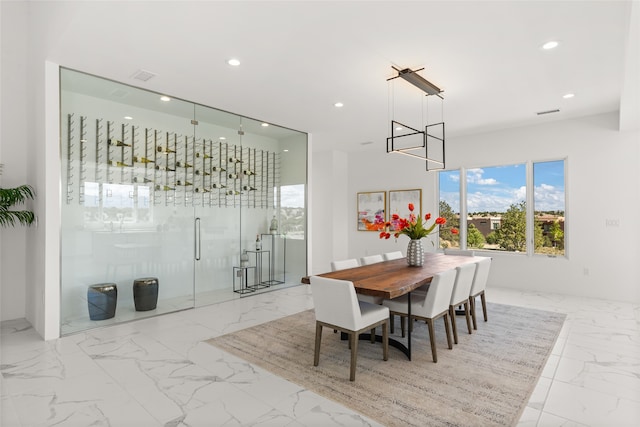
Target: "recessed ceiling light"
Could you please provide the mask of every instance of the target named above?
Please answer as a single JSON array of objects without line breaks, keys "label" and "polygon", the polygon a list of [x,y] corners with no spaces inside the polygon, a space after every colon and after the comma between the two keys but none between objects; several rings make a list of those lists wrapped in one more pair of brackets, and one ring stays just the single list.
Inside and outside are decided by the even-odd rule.
[{"label": "recessed ceiling light", "polygon": [[219,137],[220,140],[226,140],[226,137]]},{"label": "recessed ceiling light", "polygon": [[166,102],[170,101],[171,99],[170,97],[166,96],[161,96],[160,99],[161,101]]},{"label": "recessed ceiling light", "polygon": [[131,120],[134,118],[130,116],[124,116],[124,119],[127,120]]},{"label": "recessed ceiling light", "polygon": [[547,42],[541,47],[545,50],[548,50],[556,48],[559,44],[559,42],[554,40]]},{"label": "recessed ceiling light", "polygon": [[260,125],[263,127],[267,127],[270,125],[268,123],[264,123],[264,122]]},{"label": "recessed ceiling light", "polygon": [[563,96],[564,99],[569,99],[574,97],[575,95],[572,93],[568,93],[564,95]]},{"label": "recessed ceiling light", "polygon": [[228,60],[227,63],[232,66],[238,66],[240,65],[240,61],[239,60],[235,58],[232,58]]},{"label": "recessed ceiling light", "polygon": [[341,102],[336,102],[334,105],[335,107],[340,108],[344,106],[345,105]]},{"label": "recessed ceiling light", "polygon": [[289,150],[288,149],[284,149],[283,152],[288,152]]},{"label": "recessed ceiling light", "polygon": [[396,131],[400,131],[404,129],[401,127],[396,127],[395,129]]}]

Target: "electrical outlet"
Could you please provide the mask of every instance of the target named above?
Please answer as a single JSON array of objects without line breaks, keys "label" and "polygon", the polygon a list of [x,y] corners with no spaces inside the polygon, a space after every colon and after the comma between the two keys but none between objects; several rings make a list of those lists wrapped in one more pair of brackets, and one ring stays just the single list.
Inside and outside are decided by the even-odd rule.
[{"label": "electrical outlet", "polygon": [[583,274],[586,276],[589,276],[589,269],[585,267],[583,270]]},{"label": "electrical outlet", "polygon": [[619,227],[619,219],[606,219],[606,226],[609,227]]}]

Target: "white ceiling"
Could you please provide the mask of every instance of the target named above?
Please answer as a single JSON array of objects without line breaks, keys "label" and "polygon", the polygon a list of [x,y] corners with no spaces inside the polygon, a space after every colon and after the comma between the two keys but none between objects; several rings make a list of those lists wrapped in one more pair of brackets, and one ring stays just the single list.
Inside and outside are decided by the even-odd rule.
[{"label": "white ceiling", "polygon": [[[638,1],[349,1],[165,2],[49,2],[31,3],[31,33],[35,39],[40,33],[48,59],[68,67],[313,134],[314,150],[336,149],[343,150],[384,149],[392,116],[411,110],[410,125],[421,126],[423,98],[419,90],[399,79],[389,83],[385,80],[394,75],[392,67],[426,68],[419,74],[445,90],[443,103],[433,96],[428,98],[429,122],[439,119],[443,105],[448,138],[496,129],[537,123],[619,110],[624,87],[638,89],[637,61],[638,54],[629,55],[627,49],[639,47],[637,30],[630,33],[632,3],[637,18]],[[130,77],[140,68],[158,74],[146,83]],[[540,46],[548,40],[560,40],[560,47],[544,52]],[[630,108],[637,108],[638,95],[624,97]],[[233,56],[243,63],[235,69],[225,62]],[[560,113],[538,116],[536,112],[560,108]],[[576,93],[573,99],[562,99],[565,93]],[[346,105],[341,109],[333,107],[338,100]],[[634,110],[635,124],[640,120]]]}]

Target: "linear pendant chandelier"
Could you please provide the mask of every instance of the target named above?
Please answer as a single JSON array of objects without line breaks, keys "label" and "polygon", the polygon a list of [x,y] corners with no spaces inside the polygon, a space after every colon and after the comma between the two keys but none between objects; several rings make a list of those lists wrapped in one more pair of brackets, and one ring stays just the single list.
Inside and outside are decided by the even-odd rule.
[{"label": "linear pendant chandelier", "polygon": [[[428,171],[445,169],[445,121],[425,125],[424,130],[420,130],[397,121],[391,118],[391,136],[387,138],[387,153],[396,153],[411,156],[425,161],[426,169]],[[389,81],[397,78],[401,78],[424,92],[428,96],[434,95],[444,100],[441,89],[418,74],[423,68],[414,71],[408,68],[401,69],[391,66],[398,74],[386,80]]]}]

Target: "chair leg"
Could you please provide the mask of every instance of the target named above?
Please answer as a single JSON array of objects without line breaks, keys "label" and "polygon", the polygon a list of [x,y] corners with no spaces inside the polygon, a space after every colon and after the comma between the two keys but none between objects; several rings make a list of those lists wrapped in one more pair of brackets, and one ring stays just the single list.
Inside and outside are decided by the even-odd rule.
[{"label": "chair leg", "polygon": [[355,381],[356,363],[357,358],[358,340],[358,334],[355,332],[350,333],[350,338],[352,342],[351,345],[351,353],[350,376],[350,381]]},{"label": "chair leg", "polygon": [[389,348],[388,344],[389,328],[387,323],[383,323],[382,326],[382,332],[383,338],[382,336],[383,344],[383,360],[386,361],[388,360],[388,348]]},{"label": "chair leg", "polygon": [[458,344],[458,340],[457,329],[456,320],[455,309],[453,305],[452,304],[449,308],[449,315],[451,318],[451,322],[454,340],[454,344]]},{"label": "chair leg", "polygon": [[452,343],[450,327],[449,322],[448,315],[446,312],[443,316],[447,338],[448,348],[450,349],[454,348]]},{"label": "chair leg", "polygon": [[477,330],[476,312],[475,297],[476,296],[470,296],[469,298],[469,302],[471,314],[472,321],[473,325],[473,329]]},{"label": "chair leg", "polygon": [[375,334],[376,329],[374,328],[372,328],[370,332],[370,341],[371,343],[375,343],[376,338]]},{"label": "chair leg", "polygon": [[400,317],[401,321],[401,337],[404,338],[405,336],[405,321],[406,317],[404,316],[402,316]]},{"label": "chair leg", "polygon": [[487,317],[487,311],[486,304],[485,293],[483,290],[480,296],[481,296],[481,300],[484,318],[485,323],[486,322],[488,318]]},{"label": "chair leg", "polygon": [[464,303],[465,314],[468,331],[469,334],[472,334],[472,329],[470,315],[469,305],[468,301]]},{"label": "chair leg", "polygon": [[314,362],[314,366],[318,366],[319,362],[320,347],[321,343],[322,331],[322,325],[318,323],[316,323],[316,334],[315,341]]},{"label": "chair leg", "polygon": [[394,333],[395,325],[394,323],[395,315],[391,314],[390,315],[390,333]]},{"label": "chair leg", "polygon": [[437,363],[437,352],[436,347],[435,332],[433,323],[433,319],[428,319],[427,322],[428,330],[430,339],[430,343],[432,352],[433,363]]}]

